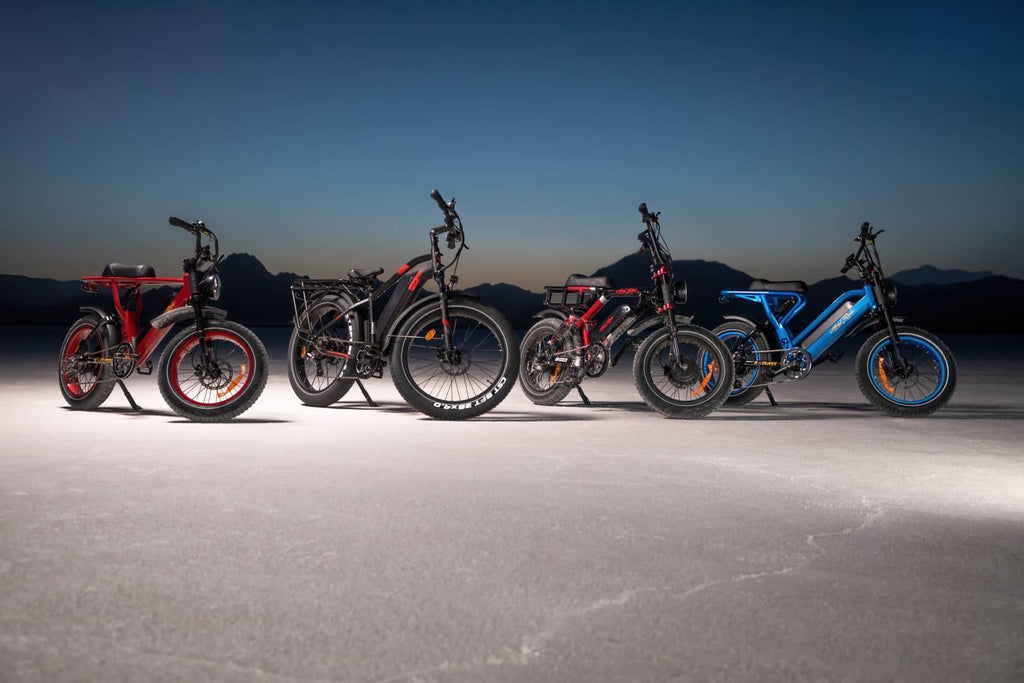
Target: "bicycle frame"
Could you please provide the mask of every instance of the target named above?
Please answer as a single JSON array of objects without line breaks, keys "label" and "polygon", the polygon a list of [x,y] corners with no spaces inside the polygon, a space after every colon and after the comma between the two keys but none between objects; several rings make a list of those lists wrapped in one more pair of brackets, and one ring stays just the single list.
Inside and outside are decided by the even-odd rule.
[{"label": "bicycle frame", "polygon": [[806,306],[806,295],[797,292],[779,291],[758,292],[745,290],[726,290],[721,293],[723,303],[731,298],[740,299],[762,304],[763,309],[782,350],[802,346],[816,332],[823,323],[837,313],[846,302],[853,302],[852,307],[830,325],[805,348],[813,363],[824,357],[833,345],[856,330],[860,321],[878,311],[878,305],[873,286],[866,283],[861,289],[847,291],[839,296],[813,321],[794,336],[786,325]]},{"label": "bicycle frame", "polygon": [[[576,292],[582,300],[587,292],[597,294],[595,301],[579,316],[570,310],[564,321],[564,328],[575,327],[581,331],[583,349],[594,342],[593,336],[608,349],[624,334],[632,337],[653,326],[662,323],[671,331],[672,358],[679,358],[679,349],[675,334],[677,322],[689,323],[692,318],[675,312],[675,304],[685,304],[685,283],[681,282],[682,292],[681,297],[673,275],[671,255],[661,238],[659,219],[660,212],[649,213],[645,203],[640,205],[640,212],[646,228],[637,236],[643,245],[641,252],[648,251],[652,257],[651,278],[655,284],[653,289],[643,290],[635,288],[609,288],[586,286],[565,286],[565,290]],[[597,335],[592,335],[596,317],[612,299],[636,295],[637,303],[635,308],[627,310],[621,307],[608,316],[596,330]],[[624,346],[612,361],[613,366],[626,348]],[[547,287],[548,292],[563,289],[556,287]],[[633,326],[644,317],[648,319],[638,325]],[[660,300],[655,296],[660,294]]]},{"label": "bicycle frame", "polygon": [[[645,315],[650,308],[649,295],[635,288],[626,288],[607,290],[594,287],[584,287],[572,286],[565,289],[577,292],[582,296],[587,292],[601,292],[583,315],[577,316],[570,314],[566,320],[566,324],[580,329],[584,346],[588,346],[594,341],[591,331],[595,324],[595,320],[598,315],[612,299],[633,296],[637,296],[637,308],[624,311],[621,307],[611,313],[596,330],[598,336],[596,340],[610,347],[635,322]],[[624,316],[618,316],[624,312]]]},{"label": "bicycle frame", "polygon": [[[363,323],[364,328],[356,331],[360,338],[351,339],[352,344],[371,348],[378,359],[385,355],[396,337],[395,332],[404,318],[418,304],[414,303],[429,278],[437,284],[439,292],[436,301],[442,313],[442,331],[446,352],[452,352],[451,326],[448,321],[448,299],[451,285],[457,284],[458,278],[453,274],[448,282],[445,277],[449,268],[456,269],[462,250],[466,247],[461,221],[454,209],[454,198],[450,204],[445,204],[435,190],[432,194],[445,216],[445,225],[429,229],[431,253],[418,256],[408,261],[385,281],[373,288],[369,279],[376,276],[320,280],[298,280],[292,285],[295,326],[313,337],[321,332],[303,325],[301,313],[325,295],[343,293],[355,301],[323,326],[328,327],[353,312],[366,311],[366,319]],[[455,249],[455,241],[459,243],[457,250],[449,263],[445,264],[438,243],[440,234],[448,234],[448,248]],[[394,287],[394,292],[378,317],[374,316],[374,303]],[[354,376],[347,365],[342,376]],[[429,297],[422,302],[430,302],[433,298]]]},{"label": "bicycle frame", "polygon": [[[180,279],[170,278],[143,277],[137,278],[102,276],[83,276],[83,290],[90,292],[99,292],[101,288],[111,289],[115,309],[120,320],[121,341],[129,341],[135,348],[137,366],[144,366],[166,335],[172,331],[173,325],[162,328],[151,327],[143,337],[139,339],[142,304],[141,289],[145,287],[173,286],[181,288],[163,313],[187,306],[192,292],[187,274]],[[134,300],[134,306],[126,307],[122,301],[120,289],[127,289],[127,297]]]},{"label": "bicycle frame", "polygon": [[[324,295],[343,293],[355,301],[324,326],[329,326],[350,313],[365,311],[364,329],[358,331],[363,338],[351,340],[353,344],[375,345],[379,343],[382,355],[387,351],[393,338],[392,334],[400,319],[425,286],[427,279],[423,277],[429,266],[418,268],[421,264],[438,263],[437,259],[428,254],[415,257],[396,270],[385,282],[371,289],[370,285],[347,279],[299,280],[292,285],[296,326],[303,330],[301,311],[306,310]],[[395,292],[377,317],[374,313],[374,304],[393,288]],[[437,268],[431,268],[430,278],[438,280]],[[444,284],[442,271],[442,296],[447,296],[448,290]],[[380,335],[380,330],[384,330],[383,340]],[[307,330],[313,334],[317,330]]]}]

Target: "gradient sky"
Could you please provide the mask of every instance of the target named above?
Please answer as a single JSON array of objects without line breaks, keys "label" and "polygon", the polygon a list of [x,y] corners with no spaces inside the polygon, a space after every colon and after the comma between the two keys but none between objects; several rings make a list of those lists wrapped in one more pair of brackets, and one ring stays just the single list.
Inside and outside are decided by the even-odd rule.
[{"label": "gradient sky", "polygon": [[160,275],[175,276],[190,246],[186,234],[165,224],[168,215],[205,219],[227,250],[255,253],[272,272],[293,271],[320,277],[341,276],[351,266],[396,266],[427,249],[426,230],[441,219],[428,194],[432,187],[457,198],[471,247],[459,268],[463,284],[505,281],[536,290],[574,271],[590,272],[636,250],[640,200],[662,213],[663,230],[675,257],[718,260],[760,277],[815,280],[836,275],[864,219],[888,230],[879,243],[888,271],[926,264],[1024,276],[1024,17],[1021,3],[828,3],[366,2],[55,3],[5,2],[0,17],[4,58],[0,73],[0,225],[4,238],[0,272],[68,279],[97,272],[108,260],[153,264]]}]

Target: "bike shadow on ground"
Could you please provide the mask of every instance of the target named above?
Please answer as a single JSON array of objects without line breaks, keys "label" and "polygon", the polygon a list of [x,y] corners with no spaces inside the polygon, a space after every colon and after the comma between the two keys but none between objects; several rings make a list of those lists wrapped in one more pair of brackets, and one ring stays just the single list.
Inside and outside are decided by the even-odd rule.
[{"label": "bike shadow on ground", "polygon": [[[777,407],[766,403],[733,408],[724,406],[703,419],[730,421],[803,421],[860,418],[893,419],[887,414],[867,403],[818,402],[808,401],[781,401]],[[1024,420],[1024,407],[984,404],[952,404],[940,409],[925,418],[943,420],[976,420],[981,419],[1004,420]],[[578,401],[560,403],[554,408],[569,408],[607,412],[623,412],[659,414],[642,401],[591,401],[590,407]]]},{"label": "bike shadow on ground", "polygon": [[[741,421],[792,421],[860,418],[903,419],[908,418],[895,418],[869,404],[828,402],[792,402],[786,401],[775,407],[769,404],[734,408],[725,407],[712,414],[712,418]],[[931,420],[977,420],[981,419],[1004,420],[1024,420],[1024,408],[1013,406],[977,404],[955,404],[946,406],[933,413],[921,418]]]},{"label": "bike shadow on ground", "polygon": [[[545,412],[503,411],[499,408],[495,411],[467,420],[473,422],[545,422],[590,420],[595,418],[585,415],[565,415],[549,414]],[[337,403],[327,407],[332,410],[340,410],[382,412],[400,414],[414,414],[428,421],[444,421],[424,415],[414,408],[403,402],[375,401],[377,406],[371,406],[363,401],[352,401],[344,403]]]},{"label": "bike shadow on ground", "polygon": [[563,414],[544,412],[536,412],[514,411],[504,412],[498,411],[472,418],[471,422],[553,422],[586,421],[599,419],[595,416],[580,414]]},{"label": "bike shadow on ground", "polygon": [[[179,424],[196,424],[196,422],[179,416],[171,410],[151,409],[144,408],[137,410],[127,406],[123,407],[115,407],[111,406],[92,409],[87,412],[117,415],[122,415],[130,417],[158,417],[175,418],[170,423]],[[231,423],[250,424],[266,424],[287,423],[291,420],[250,417],[237,417],[226,421],[210,424],[227,424]],[[81,412],[66,406],[61,406],[61,409],[70,412]]]}]

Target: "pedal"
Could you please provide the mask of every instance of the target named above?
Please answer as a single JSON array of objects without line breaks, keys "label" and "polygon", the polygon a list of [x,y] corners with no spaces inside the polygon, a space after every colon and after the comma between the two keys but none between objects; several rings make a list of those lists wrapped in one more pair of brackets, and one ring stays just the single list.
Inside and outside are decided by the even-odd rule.
[{"label": "pedal", "polygon": [[147,360],[145,364],[140,366],[136,366],[136,371],[141,375],[151,375],[153,371],[152,361]]}]

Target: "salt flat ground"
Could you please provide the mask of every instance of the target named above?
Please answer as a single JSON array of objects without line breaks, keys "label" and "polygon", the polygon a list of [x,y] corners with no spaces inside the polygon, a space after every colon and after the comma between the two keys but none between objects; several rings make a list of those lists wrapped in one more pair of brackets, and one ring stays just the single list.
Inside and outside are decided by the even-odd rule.
[{"label": "salt flat ground", "polygon": [[805,382],[777,387],[778,409],[763,400],[698,421],[666,421],[639,402],[628,369],[619,367],[586,387],[596,406],[533,407],[517,389],[498,409],[474,422],[432,421],[405,406],[387,378],[367,384],[381,408],[368,408],[355,397],[328,410],[303,407],[292,395],[281,365],[283,331],[262,331],[276,363],[261,401],[232,424],[202,425],[180,420],[162,403],[154,378],[133,378],[129,384],[145,411],[133,414],[117,390],[100,412],[74,412],[63,407],[54,375],[61,330],[6,328],[0,338],[0,406],[3,412],[0,464],[0,681],[819,681],[1019,681],[1024,679],[1024,354],[1021,338],[950,338],[960,362],[960,384],[951,405],[931,419],[892,419],[870,408],[857,391],[850,360],[817,368]]}]

